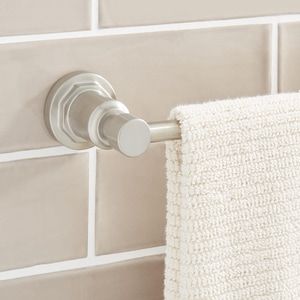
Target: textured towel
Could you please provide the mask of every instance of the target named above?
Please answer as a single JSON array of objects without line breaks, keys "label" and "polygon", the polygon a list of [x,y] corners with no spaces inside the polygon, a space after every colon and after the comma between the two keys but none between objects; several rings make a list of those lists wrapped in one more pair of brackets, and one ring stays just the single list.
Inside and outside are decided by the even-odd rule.
[{"label": "textured towel", "polygon": [[203,104],[180,106],[172,111],[171,118],[179,120],[182,133],[182,141],[167,142],[167,157],[168,197],[167,212],[167,246],[165,280],[165,300],[200,299],[300,299],[300,133],[300,94],[283,94],[279,95],[210,102]]}]

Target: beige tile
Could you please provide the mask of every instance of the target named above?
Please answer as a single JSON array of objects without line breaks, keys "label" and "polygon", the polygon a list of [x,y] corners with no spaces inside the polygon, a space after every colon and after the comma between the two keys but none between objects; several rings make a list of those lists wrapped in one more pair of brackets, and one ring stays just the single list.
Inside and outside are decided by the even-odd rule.
[{"label": "beige tile", "polygon": [[296,0],[287,0],[283,1],[277,0],[254,0],[250,1],[230,0],[223,1],[217,0],[206,1],[202,0],[189,0],[185,1],[179,0],[150,0],[101,0],[99,8],[100,25],[105,27],[118,26],[140,25],[166,23],[177,22],[185,22],[201,20],[221,19],[280,14],[296,13],[300,13],[300,2]]},{"label": "beige tile", "polygon": [[300,89],[300,32],[300,23],[289,23],[280,25],[279,54],[279,88],[281,92],[286,92],[299,91]]},{"label": "beige tile", "polygon": [[199,101],[210,98],[254,95],[268,92],[269,27],[261,26],[253,26],[170,32],[124,35],[109,37],[85,38],[4,45],[0,45],[0,75],[1,89],[0,106],[5,109],[0,109],[0,152],[51,146],[58,144],[48,133],[43,121],[43,110],[45,98],[52,84],[61,76],[74,70],[87,70],[99,73],[111,81],[120,99],[124,99],[133,113],[152,120],[166,118],[169,109],[176,104]]},{"label": "beige tile", "polygon": [[[121,99],[125,99],[133,113],[148,120],[161,120],[167,118],[169,110],[177,104],[201,101],[211,98],[226,97],[264,93],[268,92],[268,31],[266,27],[246,27],[170,33],[161,33],[138,40],[132,37],[131,43],[123,54],[127,57],[116,67],[122,70],[127,70],[126,81],[122,76],[113,78],[120,95]],[[101,151],[98,155],[97,219],[96,223],[97,243],[97,253],[104,253],[135,249],[160,245],[164,243],[165,217],[165,162],[163,144],[153,146],[142,158],[129,159],[113,151]],[[135,48],[134,54],[128,54]],[[150,37],[155,38],[155,43]]]},{"label": "beige tile", "polygon": [[140,157],[132,159],[123,156],[115,151],[102,151],[98,153],[97,202],[97,219],[96,223],[97,227],[97,240],[96,242],[97,254],[103,254],[113,252],[164,245],[165,211],[166,183],[165,178],[164,144],[152,146],[147,153]]},{"label": "beige tile", "polygon": [[87,238],[87,230],[88,176],[86,155],[73,155],[59,157],[18,161],[0,164],[0,234],[1,238],[0,247],[0,269],[3,270],[81,257],[86,256]]},{"label": "beige tile", "polygon": [[71,271],[35,277],[0,282],[0,298],[8,300],[101,300],[163,300],[163,257],[159,256],[150,257],[94,268]]},{"label": "beige tile", "polygon": [[67,31],[86,30],[90,28],[90,1],[82,0],[31,0],[1,0],[0,7],[0,35],[14,35],[40,33],[57,32]]}]

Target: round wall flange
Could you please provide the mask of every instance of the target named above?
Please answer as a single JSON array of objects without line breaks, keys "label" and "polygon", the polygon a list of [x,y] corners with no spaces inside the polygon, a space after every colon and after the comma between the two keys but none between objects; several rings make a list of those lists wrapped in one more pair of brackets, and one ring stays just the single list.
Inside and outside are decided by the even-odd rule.
[{"label": "round wall flange", "polygon": [[99,75],[97,74],[86,72],[74,72],[64,76],[55,83],[48,94],[45,107],[45,122],[50,132],[54,137],[58,141],[63,145],[74,150],[80,150],[93,147],[94,145],[91,141],[83,138],[74,132],[70,124],[69,115],[71,106],[74,102],[82,93],[93,92],[100,96],[99,99],[106,100],[116,100],[115,92],[109,82]]}]

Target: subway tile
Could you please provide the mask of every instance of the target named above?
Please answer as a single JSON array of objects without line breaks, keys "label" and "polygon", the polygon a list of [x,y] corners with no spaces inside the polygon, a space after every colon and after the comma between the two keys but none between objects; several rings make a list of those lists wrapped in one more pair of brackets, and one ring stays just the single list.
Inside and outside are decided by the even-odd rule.
[{"label": "subway tile", "polygon": [[0,73],[1,91],[0,104],[2,108],[0,112],[0,152],[7,152],[19,150],[46,147],[58,144],[49,134],[44,123],[43,109],[46,96],[52,84],[64,74],[78,70],[85,70],[98,73],[108,79],[114,87],[119,98],[127,104],[132,113],[150,120],[165,119],[170,108],[176,104],[200,101],[210,98],[244,96],[260,94],[268,92],[269,26],[244,26],[240,27],[150,33],[88,38],[84,38],[0,45]]},{"label": "subway tile", "polygon": [[165,1],[155,0],[101,0],[99,7],[99,12],[100,26],[105,27],[143,25],[179,22],[184,22],[219,19],[236,18],[271,15],[281,14],[300,13],[300,5],[299,1],[293,0],[287,0],[283,1],[275,0],[257,0],[251,1],[229,0],[224,1],[214,0],[209,1],[193,0],[184,1],[180,0],[163,0]]},{"label": "subway tile", "polygon": [[300,23],[288,23],[286,24],[281,24],[279,31],[279,88],[280,92],[291,92],[300,90],[300,75],[299,77],[300,69]]},{"label": "subway tile", "polygon": [[10,300],[54,300],[121,300],[163,300],[163,256],[154,256],[110,265],[85,269],[64,272],[0,282],[0,298]]},{"label": "subway tile", "polygon": [[99,151],[98,156],[97,199],[97,219],[96,223],[97,233],[97,238],[96,242],[97,254],[104,254],[113,252],[158,246],[164,244],[165,212],[166,183],[165,176],[164,145],[160,144],[158,145],[153,145],[147,153],[137,158],[127,158],[115,151]]},{"label": "subway tile", "polygon": [[68,31],[88,30],[90,26],[90,1],[82,0],[38,0],[1,0],[0,7],[0,35],[14,35],[31,34]]},{"label": "subway tile", "polygon": [[1,192],[0,203],[0,270],[4,270],[83,257],[87,255],[87,217],[88,195],[88,184],[87,155],[81,154],[49,158],[24,160],[0,164],[0,188]]},{"label": "subway tile", "polygon": [[[121,73],[126,74],[126,80],[121,76],[113,76],[113,81],[116,85],[116,90],[134,114],[148,120],[162,120],[166,119],[171,108],[178,104],[197,102],[215,98],[223,98],[255,94],[263,94],[268,92],[268,47],[269,43],[268,32],[268,27],[255,26],[234,28],[189,31],[169,33],[150,34],[139,38],[133,36],[131,41],[123,55],[122,64],[115,66]],[[99,151],[98,158],[97,194],[96,245],[98,254],[157,246],[164,243],[166,193],[164,148],[162,144],[152,146],[146,154],[139,158],[129,159],[114,151]]]}]

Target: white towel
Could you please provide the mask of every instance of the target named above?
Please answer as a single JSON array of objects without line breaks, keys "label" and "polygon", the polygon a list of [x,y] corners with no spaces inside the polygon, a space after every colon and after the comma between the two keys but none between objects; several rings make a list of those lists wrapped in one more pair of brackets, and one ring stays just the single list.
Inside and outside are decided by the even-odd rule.
[{"label": "white towel", "polygon": [[167,246],[165,280],[165,300],[200,299],[300,299],[300,94],[283,94],[279,95],[210,102],[203,104],[180,106],[172,111],[171,116],[181,123],[182,141],[167,142],[167,175],[168,179],[167,230]]}]

